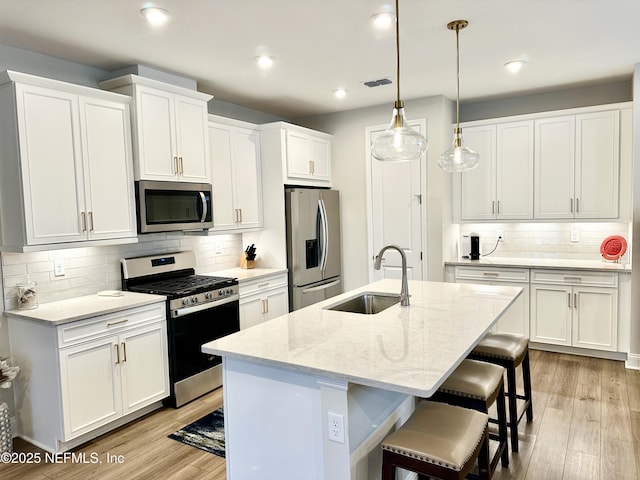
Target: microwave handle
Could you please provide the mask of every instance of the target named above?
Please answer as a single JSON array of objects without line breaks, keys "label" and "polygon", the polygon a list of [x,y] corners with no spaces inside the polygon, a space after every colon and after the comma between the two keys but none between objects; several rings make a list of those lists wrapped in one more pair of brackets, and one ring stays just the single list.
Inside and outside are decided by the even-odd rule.
[{"label": "microwave handle", "polygon": [[205,222],[207,216],[208,210],[205,193],[203,192],[199,192],[201,199],[203,210],[202,208],[203,214],[202,212],[201,222]]}]

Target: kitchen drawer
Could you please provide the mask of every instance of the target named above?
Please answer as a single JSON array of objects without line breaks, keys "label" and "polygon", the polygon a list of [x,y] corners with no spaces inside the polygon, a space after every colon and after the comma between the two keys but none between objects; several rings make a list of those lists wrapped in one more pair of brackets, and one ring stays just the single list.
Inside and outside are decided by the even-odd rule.
[{"label": "kitchen drawer", "polygon": [[482,267],[461,267],[459,266],[455,268],[455,282],[464,282],[464,280],[481,281],[521,282],[525,283],[529,282],[529,269],[504,268]]},{"label": "kitchen drawer", "polygon": [[166,320],[166,315],[165,302],[158,303],[124,310],[115,313],[94,317],[90,319],[73,322],[57,327],[58,344],[59,348],[117,333],[142,324]]},{"label": "kitchen drawer", "polygon": [[258,293],[274,288],[287,287],[288,280],[286,272],[278,274],[265,276],[258,279],[248,281],[244,280],[239,283],[239,293],[241,297],[247,295]]},{"label": "kitchen drawer", "polygon": [[610,272],[588,272],[564,270],[534,270],[531,270],[531,282],[533,283],[592,286],[618,287],[618,274]]}]

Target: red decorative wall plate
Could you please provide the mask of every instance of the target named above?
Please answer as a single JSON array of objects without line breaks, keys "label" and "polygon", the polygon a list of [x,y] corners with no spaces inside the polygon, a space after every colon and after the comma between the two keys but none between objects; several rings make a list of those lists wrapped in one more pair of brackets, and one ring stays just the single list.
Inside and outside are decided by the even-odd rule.
[{"label": "red decorative wall plate", "polygon": [[606,238],[602,243],[600,249],[601,254],[604,259],[614,261],[619,259],[626,251],[627,247],[627,243],[624,237],[618,235],[614,235]]}]

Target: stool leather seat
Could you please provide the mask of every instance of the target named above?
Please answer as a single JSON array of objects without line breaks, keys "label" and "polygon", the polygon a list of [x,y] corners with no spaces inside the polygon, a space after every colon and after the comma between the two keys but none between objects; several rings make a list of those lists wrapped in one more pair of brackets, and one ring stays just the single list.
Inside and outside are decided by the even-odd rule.
[{"label": "stool leather seat", "polygon": [[499,359],[507,359],[512,361],[516,364],[520,364],[528,349],[528,338],[520,335],[501,333],[489,333],[479,342],[473,350],[473,354],[489,357],[493,357]]},{"label": "stool leather seat", "polygon": [[422,400],[418,403],[414,412],[411,416],[400,428],[390,435],[382,442],[383,456],[383,469],[385,464],[384,456],[385,452],[390,452],[398,455],[459,472],[467,466],[482,442],[486,442],[488,415],[473,410],[441,403]]},{"label": "stool leather seat", "polygon": [[490,401],[497,394],[500,384],[503,380],[504,372],[504,368],[497,365],[470,359],[465,359],[445,381],[439,389],[439,391],[450,394],[486,401]]}]

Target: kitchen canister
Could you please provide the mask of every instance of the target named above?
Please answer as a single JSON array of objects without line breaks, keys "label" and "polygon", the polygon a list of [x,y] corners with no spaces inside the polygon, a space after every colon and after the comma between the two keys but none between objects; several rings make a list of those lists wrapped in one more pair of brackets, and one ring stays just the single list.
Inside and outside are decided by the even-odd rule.
[{"label": "kitchen canister", "polygon": [[36,282],[32,281],[31,282],[28,278],[24,283],[20,283],[16,285],[18,292],[18,309],[34,309],[38,307],[37,292],[37,286]]}]

